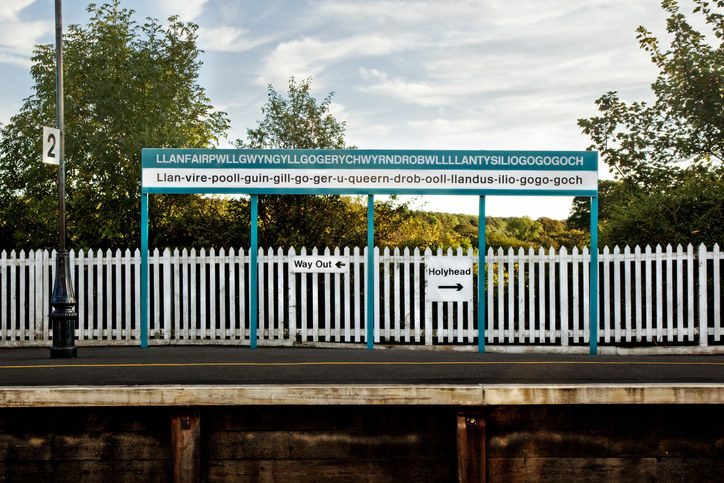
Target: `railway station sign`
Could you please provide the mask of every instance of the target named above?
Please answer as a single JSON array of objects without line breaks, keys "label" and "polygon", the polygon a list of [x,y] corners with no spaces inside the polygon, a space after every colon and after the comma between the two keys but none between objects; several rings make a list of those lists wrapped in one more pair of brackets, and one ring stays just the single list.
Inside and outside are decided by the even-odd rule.
[{"label": "railway station sign", "polygon": [[211,149],[144,149],[142,153],[142,184],[145,192],[245,193],[312,194],[344,193],[349,194],[481,194],[530,194],[583,195],[596,193],[598,156],[594,151],[500,151],[370,150],[233,150]]},{"label": "railway station sign", "polygon": [[289,273],[347,273],[349,270],[349,261],[347,257],[337,256],[295,256],[290,257],[289,264]]},{"label": "railway station sign", "polygon": [[[598,153],[594,151],[538,151],[444,150],[297,150],[168,149],[146,148],[142,150],[141,191],[141,347],[148,347],[148,196],[159,193],[250,194],[250,346],[256,348],[257,331],[258,273],[258,194],[358,194],[367,196],[366,302],[370,308],[378,301],[375,284],[374,225],[374,198],[376,194],[461,195],[479,195],[478,267],[486,266],[485,217],[485,198],[489,195],[520,196],[570,196],[589,197],[591,201],[591,245],[589,293],[598,294]],[[469,257],[426,257],[426,296],[430,301],[456,302],[473,300],[473,260]],[[294,257],[289,266],[289,273],[342,273],[348,270],[342,257]],[[479,352],[485,352],[485,269],[478,270],[477,296]],[[591,354],[597,354],[598,330],[598,304],[595,296],[589,299],[589,337]],[[377,310],[367,310],[366,315],[367,348],[373,349]],[[432,342],[432,329],[427,336]]]},{"label": "railway station sign", "polygon": [[427,300],[438,302],[473,302],[473,260],[469,257],[439,256],[425,256],[425,295]]}]

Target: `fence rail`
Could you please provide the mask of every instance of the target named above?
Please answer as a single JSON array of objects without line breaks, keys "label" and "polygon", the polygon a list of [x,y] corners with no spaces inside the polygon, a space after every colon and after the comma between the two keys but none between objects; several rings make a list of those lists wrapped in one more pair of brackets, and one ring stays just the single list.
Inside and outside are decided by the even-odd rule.
[{"label": "fence rail", "polygon": [[[717,347],[723,345],[721,268],[724,259],[718,245],[710,249],[689,247],[604,248],[599,255],[599,345],[620,347],[675,346]],[[269,344],[367,342],[366,249],[301,250],[258,250],[258,339]],[[539,346],[554,347],[586,346],[589,342],[589,250],[490,250],[486,254],[486,343],[503,347]],[[242,250],[167,250],[153,250],[149,257],[149,343],[249,344],[249,253]],[[375,249],[374,343],[434,345],[475,345],[478,337],[477,302],[433,302],[425,298],[424,259],[432,251]],[[140,250],[71,253],[79,319],[76,335],[83,344],[140,344]],[[0,253],[0,346],[42,345],[50,343],[49,317],[55,253],[41,251]],[[350,263],[348,273],[290,273],[290,257],[309,254],[342,256]],[[436,254],[472,258],[477,273],[477,254],[460,249]]]}]

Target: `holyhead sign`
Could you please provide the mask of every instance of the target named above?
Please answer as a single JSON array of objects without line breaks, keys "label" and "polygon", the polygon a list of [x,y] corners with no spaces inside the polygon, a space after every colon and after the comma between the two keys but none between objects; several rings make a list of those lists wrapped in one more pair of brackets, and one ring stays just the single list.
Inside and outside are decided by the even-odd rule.
[{"label": "holyhead sign", "polygon": [[[591,198],[591,234],[590,293],[597,294],[598,153],[590,151],[502,151],[480,150],[241,150],[219,149],[142,149],[141,252],[141,346],[147,347],[148,334],[148,196],[157,193],[250,194],[251,221],[250,294],[249,306],[251,347],[256,348],[257,258],[258,194],[350,194],[367,195],[367,304],[373,307],[377,289],[374,283],[374,195],[381,194],[479,195],[479,226],[478,267],[485,267],[485,195],[583,196]],[[461,262],[448,257],[432,257],[426,261],[426,298],[440,302],[470,302],[473,298],[473,263]],[[347,260],[327,257],[298,257],[290,262],[289,273],[347,273]],[[485,352],[485,270],[477,270],[478,332],[479,352]],[[596,354],[598,316],[597,297],[590,297],[590,354]],[[374,310],[368,310],[366,325],[368,349],[373,347]]]}]

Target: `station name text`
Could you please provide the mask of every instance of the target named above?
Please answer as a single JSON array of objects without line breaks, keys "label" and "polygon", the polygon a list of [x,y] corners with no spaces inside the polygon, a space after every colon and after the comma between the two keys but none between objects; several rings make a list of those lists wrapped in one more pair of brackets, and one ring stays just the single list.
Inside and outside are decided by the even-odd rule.
[{"label": "station name text", "polygon": [[531,155],[464,155],[410,154],[249,154],[205,153],[201,154],[183,153],[185,154],[156,154],[156,163],[162,165],[210,165],[289,166],[361,166],[442,166],[566,166],[571,167],[584,166],[583,156]]}]

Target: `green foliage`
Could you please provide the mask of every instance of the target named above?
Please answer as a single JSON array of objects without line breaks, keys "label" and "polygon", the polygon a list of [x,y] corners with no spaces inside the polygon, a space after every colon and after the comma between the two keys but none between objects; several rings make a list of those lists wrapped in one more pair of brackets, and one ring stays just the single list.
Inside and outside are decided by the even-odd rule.
[{"label": "green foliage", "polygon": [[691,169],[684,171],[688,176],[671,188],[655,191],[644,196],[638,196],[629,204],[620,206],[612,212],[608,222],[603,225],[601,232],[601,243],[608,245],[625,245],[648,244],[697,245],[703,243],[709,246],[724,241],[724,169],[719,167],[698,172]]},{"label": "green foliage", "polygon": [[288,94],[286,98],[279,94],[272,85],[268,85],[268,101],[262,108],[263,119],[259,121],[257,129],[247,129],[247,142],[240,139],[236,141],[237,148],[259,149],[264,148],[275,149],[345,149],[344,135],[346,123],[337,121],[329,112],[333,92],[329,93],[319,105],[311,93],[311,77],[297,83],[293,77],[289,77]]},{"label": "green foliage", "polygon": [[[288,247],[320,247],[340,245],[362,245],[366,243],[366,208],[361,209],[358,202],[336,195],[259,195],[259,246]],[[263,119],[259,121],[257,129],[247,129],[247,141],[238,139],[235,144],[240,149],[344,149],[345,123],[337,121],[329,112],[333,92],[320,103],[311,95],[311,77],[297,83],[292,76],[289,80],[287,97],[282,96],[269,84],[267,102],[262,108]]]},{"label": "green foliage", "polygon": [[[196,41],[196,25],[171,17],[165,26],[149,18],[142,26],[134,20],[132,11],[121,8],[117,0],[109,4],[89,5],[90,20],[87,26],[70,25],[64,40],[66,198],[69,247],[115,248],[137,246],[140,239],[140,160],[142,147],[208,147],[217,142],[229,126],[225,113],[216,112],[197,81],[200,64]],[[53,45],[38,45],[34,51],[31,72],[34,83],[34,93],[26,99],[21,109],[0,132],[0,215],[3,247],[15,248],[55,247],[57,243],[57,205],[56,168],[40,163],[41,127],[55,125],[55,50]],[[159,197],[151,211],[151,220],[163,217],[171,197]]]},{"label": "green foliage", "polygon": [[[677,243],[684,239],[696,244],[710,240],[722,242],[717,230],[724,222],[721,216],[721,198],[714,196],[694,196],[697,184],[705,190],[721,186],[724,155],[724,64],[724,1],[693,0],[696,6],[692,12],[701,18],[717,41],[694,29],[675,0],[663,0],[662,7],[668,13],[667,30],[672,43],[665,51],[657,38],[643,26],[638,28],[638,40],[660,72],[652,87],[654,103],[620,101],[616,92],[608,92],[596,101],[601,116],[578,120],[583,132],[592,138],[592,149],[597,149],[620,183],[611,186],[601,199],[602,241],[610,243]],[[582,229],[588,215],[582,199],[576,199],[572,211],[570,223]],[[612,202],[604,204],[604,196]]]},{"label": "green foliage", "polygon": [[[628,186],[622,182],[607,180],[600,180],[598,195],[599,205],[598,210],[599,224],[605,224],[609,219],[614,211],[619,208],[628,205],[637,189],[633,187]],[[576,197],[575,196],[567,223],[568,228],[584,231],[590,231],[590,197]]]}]

